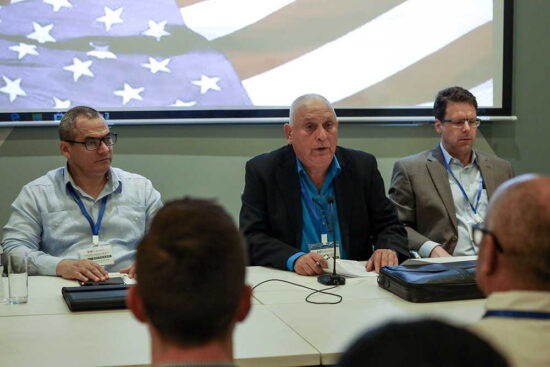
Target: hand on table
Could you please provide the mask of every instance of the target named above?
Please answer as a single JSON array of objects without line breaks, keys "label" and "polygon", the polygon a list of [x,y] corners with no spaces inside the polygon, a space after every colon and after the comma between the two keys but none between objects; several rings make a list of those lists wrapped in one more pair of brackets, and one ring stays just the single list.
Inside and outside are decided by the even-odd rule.
[{"label": "hand on table", "polygon": [[133,279],[136,278],[136,269],[135,262],[134,262],[129,266],[120,270],[120,273],[127,273],[129,278]]},{"label": "hand on table", "polygon": [[56,274],[66,279],[84,281],[103,281],[108,279],[108,272],[103,267],[92,261],[88,260],[72,260],[66,259],[59,262],[56,268]]},{"label": "hand on table", "polygon": [[441,246],[437,246],[433,248],[430,254],[430,257],[450,257],[451,255]]},{"label": "hand on table", "polygon": [[326,260],[320,255],[314,252],[309,253],[301,256],[295,261],[294,266],[294,270],[297,274],[304,275],[320,275],[324,273],[322,269],[328,267]]},{"label": "hand on table", "polygon": [[373,254],[366,264],[366,271],[369,272],[373,270],[377,273],[379,273],[380,268],[389,265],[398,265],[398,259],[395,251],[387,249],[377,249]]}]

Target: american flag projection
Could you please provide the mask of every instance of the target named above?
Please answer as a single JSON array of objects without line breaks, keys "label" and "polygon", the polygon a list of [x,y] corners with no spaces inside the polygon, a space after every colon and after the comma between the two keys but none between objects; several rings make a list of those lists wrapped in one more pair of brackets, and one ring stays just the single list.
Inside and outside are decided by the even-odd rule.
[{"label": "american flag projection", "polygon": [[48,0],[40,1],[22,0],[0,7],[0,56],[2,60],[0,68],[0,102],[2,109],[41,108],[66,108],[81,104],[99,107],[148,107],[214,105],[250,105],[250,100],[230,61],[221,53],[213,48],[208,40],[186,27],[176,3],[172,0]]},{"label": "american flag projection", "polygon": [[340,107],[421,106],[432,101],[436,91],[449,85],[461,85],[474,91],[482,106],[501,107],[502,57],[501,22],[495,22],[495,7],[502,7],[501,0],[205,0],[13,0],[0,2],[0,111],[65,109],[82,104],[99,108],[152,109],[173,106],[191,109],[209,107],[287,106],[298,95],[313,92],[322,94]]}]

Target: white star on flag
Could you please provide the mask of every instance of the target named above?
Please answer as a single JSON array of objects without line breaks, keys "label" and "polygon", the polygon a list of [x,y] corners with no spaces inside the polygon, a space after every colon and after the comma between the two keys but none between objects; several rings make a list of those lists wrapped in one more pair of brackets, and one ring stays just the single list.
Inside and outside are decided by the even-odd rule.
[{"label": "white star on flag", "polygon": [[95,57],[99,59],[117,59],[117,57],[113,52],[109,51],[109,46],[107,45],[96,45],[92,42],[89,42],[90,46],[94,47],[94,50],[87,52],[87,55],[90,56]]},{"label": "white star on flag", "polygon": [[158,61],[150,56],[149,59],[149,63],[140,64],[144,67],[148,69],[154,74],[158,72],[158,71],[169,72],[171,71],[167,66],[170,61],[170,58],[162,59],[164,60]]},{"label": "white star on flag", "polygon": [[149,28],[145,31],[141,33],[145,35],[154,37],[159,41],[162,36],[166,36],[171,34],[169,32],[165,31],[164,27],[166,26],[167,22],[168,21],[164,21],[157,23],[152,20],[149,20],[148,22]]},{"label": "white star on flag", "polygon": [[10,102],[13,102],[17,97],[18,96],[26,96],[26,94],[24,90],[20,87],[21,79],[21,78],[15,79],[17,80],[12,80],[4,76],[3,75],[3,79],[5,83],[6,83],[4,87],[0,88],[0,92],[8,94]]},{"label": "white star on flag", "polygon": [[56,42],[56,41],[49,33],[52,29],[54,25],[52,24],[47,25],[43,27],[39,24],[35,22],[33,22],[33,24],[34,32],[31,33],[27,35],[27,38],[36,40],[40,43],[52,42]]},{"label": "white star on flag", "polygon": [[105,15],[96,19],[96,21],[105,23],[106,31],[109,31],[112,25],[115,24],[119,23],[123,23],[123,21],[120,16],[123,10],[123,8],[122,7],[115,10],[113,10],[108,7],[104,7]]},{"label": "white star on flag", "polygon": [[196,103],[196,101],[185,102],[180,100],[181,99],[177,99],[175,103],[170,105],[170,106],[185,107],[190,107],[195,105]]},{"label": "white star on flag", "polygon": [[193,81],[191,82],[194,84],[201,87],[200,93],[203,94],[207,93],[210,89],[218,91],[222,90],[221,89],[217,84],[220,78],[218,77],[209,77],[203,74],[201,76],[201,80]]},{"label": "white star on flag", "polygon": [[65,109],[69,108],[71,103],[71,101],[69,100],[62,100],[54,96],[53,98],[55,106],[54,107],[54,108]]},{"label": "white star on flag", "polygon": [[124,89],[122,90],[118,90],[114,91],[115,95],[123,97],[123,104],[127,104],[130,100],[134,99],[138,100],[142,100],[140,93],[144,91],[144,87],[138,88],[132,88],[129,84],[125,83],[124,84]]},{"label": "white star on flag", "polygon": [[71,8],[72,6],[72,4],[67,0],[43,0],[43,2],[47,4],[52,5],[54,13],[60,10],[63,7]]},{"label": "white star on flag", "polygon": [[75,82],[83,75],[94,77],[94,75],[89,69],[92,64],[92,61],[86,61],[82,62],[82,61],[75,57],[74,59],[73,57],[73,63],[74,64],[63,67],[64,70],[67,70],[73,72],[73,78]]},{"label": "white star on flag", "polygon": [[39,54],[36,50],[36,45],[27,44],[23,43],[19,43],[19,45],[11,46],[9,48],[10,50],[18,52],[18,58],[19,60],[26,56],[27,55],[39,55]]}]

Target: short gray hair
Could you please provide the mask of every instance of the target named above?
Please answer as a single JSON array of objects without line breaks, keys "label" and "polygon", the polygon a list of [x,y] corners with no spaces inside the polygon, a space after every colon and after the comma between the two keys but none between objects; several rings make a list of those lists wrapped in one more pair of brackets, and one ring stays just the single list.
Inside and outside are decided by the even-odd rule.
[{"label": "short gray hair", "polygon": [[96,110],[90,107],[84,106],[76,106],[65,113],[62,118],[59,125],[58,131],[59,137],[61,141],[74,139],[76,129],[75,124],[77,119],[82,116],[88,119],[92,119],[103,118],[103,116]]},{"label": "short gray hair", "polygon": [[327,105],[332,111],[336,117],[336,114],[332,105],[326,98],[318,94],[305,94],[295,99],[292,103],[289,110],[289,124],[293,124],[294,120],[294,116],[296,111],[297,110],[304,105],[312,101],[319,101]]}]

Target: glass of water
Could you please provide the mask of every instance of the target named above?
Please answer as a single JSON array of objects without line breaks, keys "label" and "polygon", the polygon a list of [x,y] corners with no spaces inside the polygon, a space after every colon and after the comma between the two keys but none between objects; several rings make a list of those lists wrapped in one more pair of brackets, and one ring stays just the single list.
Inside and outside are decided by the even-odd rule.
[{"label": "glass of water", "polygon": [[3,262],[4,258],[5,255],[1,252],[0,253],[0,304],[8,302],[8,296],[7,292],[4,291],[5,287],[4,286],[3,274],[4,270]]},{"label": "glass of water", "polygon": [[10,254],[8,258],[8,272],[9,294],[10,303],[15,304],[20,304],[27,303],[28,299],[28,268],[27,257],[22,254]]}]

